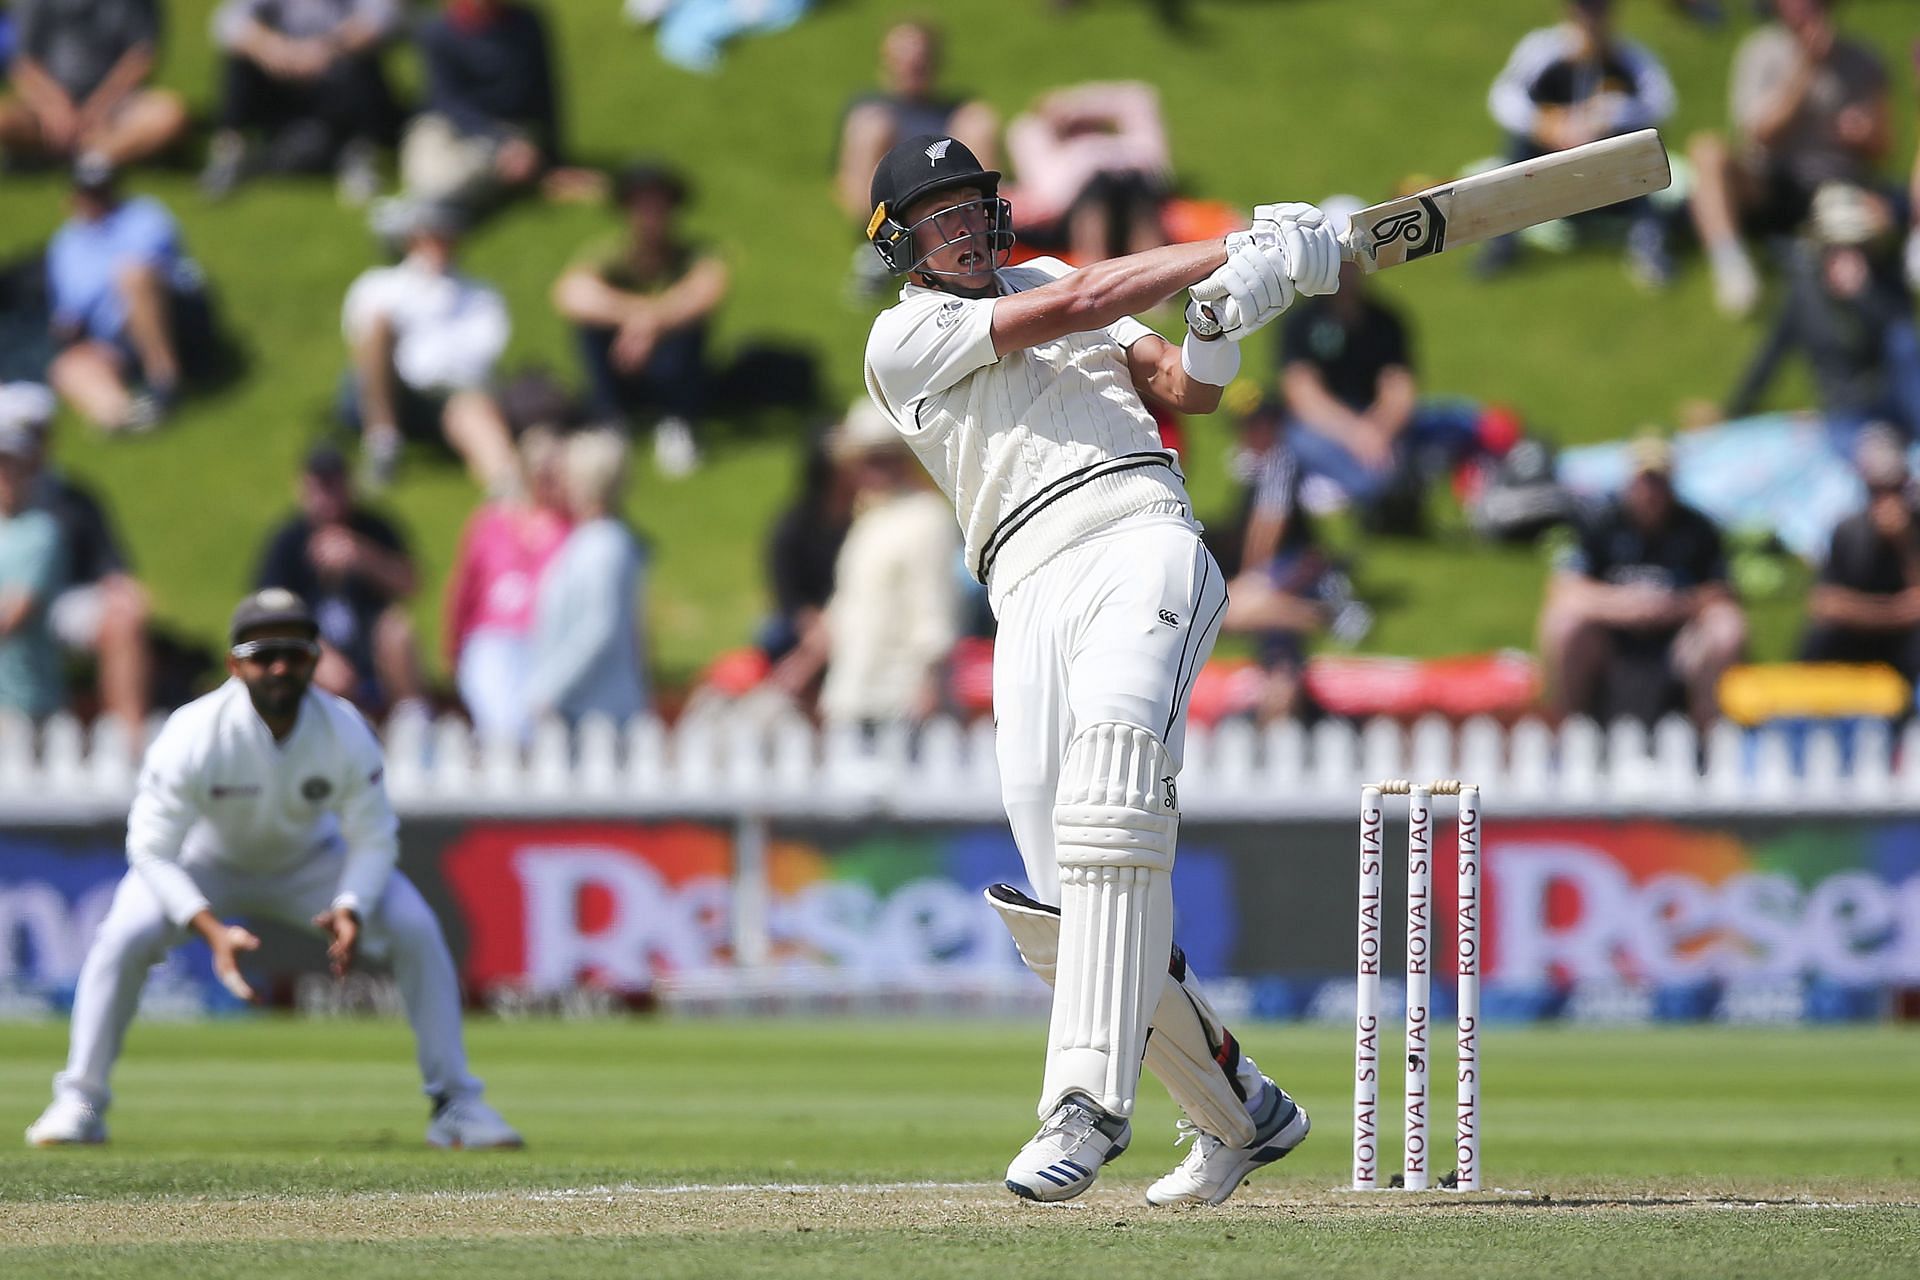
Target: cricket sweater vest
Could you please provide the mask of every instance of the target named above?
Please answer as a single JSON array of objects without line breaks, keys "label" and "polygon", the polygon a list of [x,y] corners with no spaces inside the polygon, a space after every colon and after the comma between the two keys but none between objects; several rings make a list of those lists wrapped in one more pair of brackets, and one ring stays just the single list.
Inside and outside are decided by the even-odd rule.
[{"label": "cricket sweater vest", "polygon": [[[995,608],[1011,589],[1054,555],[1087,534],[1136,513],[1190,513],[1183,477],[1132,383],[1126,350],[1152,331],[1132,318],[996,357],[991,337],[993,298],[963,298],[908,283],[898,304],[877,317],[865,352],[867,389],[956,508],[969,570],[986,585]],[[1040,259],[998,272],[1002,295],[1033,289],[1067,274],[1069,267],[1056,259]]]}]

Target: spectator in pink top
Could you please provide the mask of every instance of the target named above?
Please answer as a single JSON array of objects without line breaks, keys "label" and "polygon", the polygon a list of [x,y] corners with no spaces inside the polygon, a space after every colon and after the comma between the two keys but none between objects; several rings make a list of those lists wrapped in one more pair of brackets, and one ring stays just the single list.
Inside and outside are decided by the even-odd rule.
[{"label": "spectator in pink top", "polygon": [[489,737],[522,738],[528,729],[526,683],[530,666],[529,639],[540,576],[570,530],[559,480],[560,439],[547,427],[531,427],[521,435],[519,452],[525,483],[519,496],[491,500],[477,509],[465,528],[448,592],[445,634],[459,692],[479,733]]}]

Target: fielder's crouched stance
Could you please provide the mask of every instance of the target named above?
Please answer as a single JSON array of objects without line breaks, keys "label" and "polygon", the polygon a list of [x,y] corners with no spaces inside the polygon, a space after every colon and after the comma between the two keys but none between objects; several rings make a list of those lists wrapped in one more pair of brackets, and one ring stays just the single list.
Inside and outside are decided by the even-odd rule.
[{"label": "fielder's crouched stance", "polygon": [[243,999],[252,999],[236,956],[259,945],[251,933],[222,919],[235,913],[269,917],[326,933],[334,972],[344,974],[361,952],[388,954],[404,999],[432,1112],[426,1141],[440,1147],[518,1147],[522,1138],[482,1098],[482,1083],[467,1072],[457,975],[437,920],[414,886],[397,869],[397,820],[384,791],[381,750],[369,725],[349,703],[309,687],[318,655],[316,624],[305,603],[291,592],[271,588],[242,600],[231,621],[230,681],[174,713],[147,753],[128,823],[129,873],[120,884],[83,964],[75,993],[67,1069],[55,1077],[55,1099],[25,1135],[36,1146],[104,1142],[110,1076],[149,970],[192,930],[207,939],[220,980]]},{"label": "fielder's crouched stance", "polygon": [[[1147,1193],[1151,1203],[1222,1202],[1253,1168],[1283,1156],[1307,1135],[1308,1115],[1241,1052],[1172,946],[1171,879],[1179,817],[1176,788],[1189,689],[1211,650],[1226,597],[1221,574],[1202,544],[1175,456],[1163,446],[1142,396],[1181,411],[1210,413],[1240,364],[1236,342],[1278,316],[1296,296],[1336,288],[1340,250],[1320,211],[1304,204],[1259,206],[1250,231],[1203,244],[1170,246],[1073,271],[1053,258],[1005,267],[1013,236],[997,178],[951,137],[917,136],[890,150],[874,174],[869,238],[892,271],[910,276],[898,304],[877,318],[866,349],[867,388],[956,506],[970,568],[986,585],[999,625],[993,684],[1004,800],[1034,898],[1002,884],[989,892],[1030,968],[1055,988],[1038,1132],[1007,1168],[1006,1186],[1030,1200],[1064,1200],[1083,1192],[1128,1143],[1142,1057],[1186,1112],[1193,1150]],[[1131,317],[1190,287],[1189,338],[1177,348]]]}]

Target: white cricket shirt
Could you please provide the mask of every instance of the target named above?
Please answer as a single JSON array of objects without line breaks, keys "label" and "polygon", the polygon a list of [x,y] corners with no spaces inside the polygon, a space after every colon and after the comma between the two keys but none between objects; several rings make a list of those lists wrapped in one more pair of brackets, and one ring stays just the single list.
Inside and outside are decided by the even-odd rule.
[{"label": "white cricket shirt", "polygon": [[236,678],[174,712],[146,753],[128,823],[127,860],[155,892],[170,919],[183,925],[209,904],[192,879],[194,864],[211,864],[243,874],[272,875],[288,871],[344,842],[345,862],[334,905],[352,908],[363,918],[380,900],[397,860],[397,820],[383,786],[383,755],[371,728],[350,703],[316,689],[307,691],[292,733],[279,743],[254,709],[245,685]]},{"label": "white cricket shirt", "polygon": [[[1017,582],[1081,536],[1138,511],[1191,512],[1183,478],[1132,382],[1126,349],[1153,331],[1132,318],[996,358],[991,329],[994,298],[969,299],[907,283],[899,301],[876,319],[865,351],[865,375],[869,394],[902,434],[955,508],[962,530],[968,567],[988,588],[994,607]],[[997,272],[1001,296],[1034,288],[1066,275],[1072,269],[1058,259],[1042,258]]]},{"label": "white cricket shirt", "polygon": [[375,322],[384,320],[392,327],[394,370],[407,386],[426,393],[466,390],[484,386],[509,341],[511,326],[505,302],[496,290],[456,272],[439,272],[411,257],[394,266],[369,269],[352,282],[343,304],[342,329],[348,343],[357,342]]}]

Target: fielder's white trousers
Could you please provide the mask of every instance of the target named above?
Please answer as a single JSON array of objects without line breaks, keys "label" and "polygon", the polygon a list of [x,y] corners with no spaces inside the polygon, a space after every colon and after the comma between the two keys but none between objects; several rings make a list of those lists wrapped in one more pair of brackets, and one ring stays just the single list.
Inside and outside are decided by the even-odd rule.
[{"label": "fielder's white trousers", "polygon": [[[167,918],[159,901],[137,872],[129,872],[121,881],[83,963],[75,991],[67,1068],[55,1077],[55,1095],[77,1097],[103,1110],[110,1100],[109,1079],[150,969],[190,933]],[[462,1036],[460,992],[455,967],[434,914],[414,886],[396,870],[376,908],[362,924],[361,955],[389,958],[415,1038],[418,1063],[428,1097],[479,1094],[482,1084],[468,1073]],[[328,909],[339,885],[342,855],[336,851],[322,853],[289,872],[252,876],[216,866],[189,865],[188,870],[218,917],[269,918],[311,931],[311,918]]]},{"label": "fielder's white trousers", "polygon": [[1080,727],[1118,721],[1145,729],[1161,738],[1177,769],[1182,761],[1188,697],[1199,670],[1211,654],[1227,599],[1224,579],[1193,523],[1178,514],[1132,516],[1075,542],[1013,588],[1000,604],[993,674],[997,756],[1003,800],[1034,898],[1053,906],[1060,902],[1053,818],[1056,787],[1068,745]]}]

